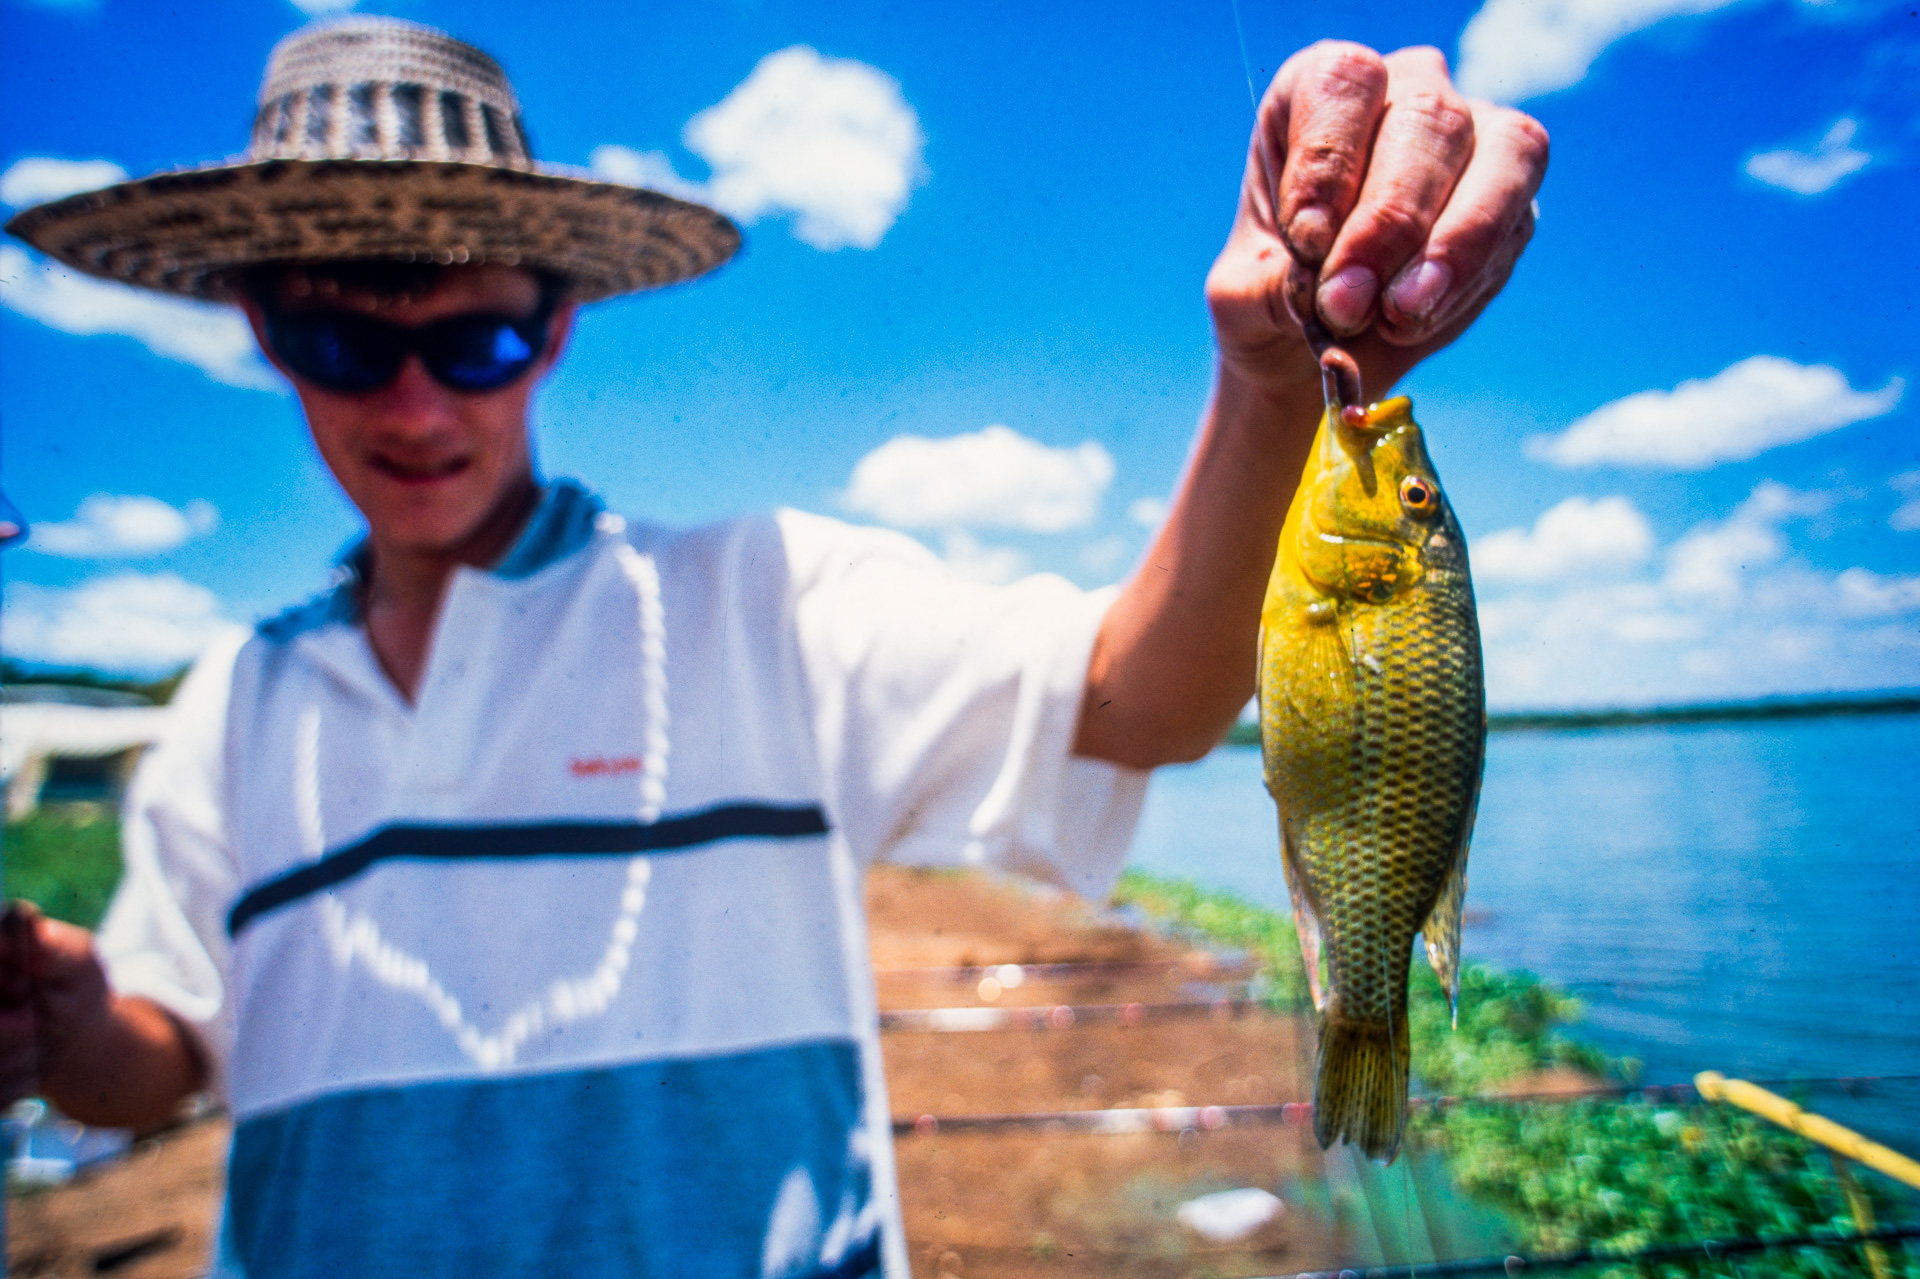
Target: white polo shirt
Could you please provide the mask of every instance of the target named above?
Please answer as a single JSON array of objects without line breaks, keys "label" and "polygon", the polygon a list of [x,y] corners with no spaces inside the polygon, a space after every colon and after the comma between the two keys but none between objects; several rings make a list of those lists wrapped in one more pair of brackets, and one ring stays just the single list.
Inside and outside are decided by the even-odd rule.
[{"label": "white polo shirt", "polygon": [[257,1276],[907,1276],[860,892],[863,868],[876,860],[1007,866],[1100,897],[1122,865],[1146,775],[1069,755],[1090,648],[1109,599],[1043,575],[1001,588],[958,580],[911,539],[789,511],[686,532],[623,522],[572,482],[557,482],[498,568],[455,573],[413,706],[377,666],[347,584],[200,662],[177,696],[174,724],[133,781],[124,824],[126,876],[98,939],[115,989],[155,999],[201,1030],[236,1122],[217,1274]]}]

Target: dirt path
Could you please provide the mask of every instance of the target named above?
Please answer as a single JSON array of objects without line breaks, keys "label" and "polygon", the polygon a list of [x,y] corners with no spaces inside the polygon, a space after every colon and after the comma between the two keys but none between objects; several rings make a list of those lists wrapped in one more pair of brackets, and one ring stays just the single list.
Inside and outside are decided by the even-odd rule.
[{"label": "dirt path", "polygon": [[[1327,1257],[1327,1240],[1306,1214],[1289,1214],[1230,1248],[1210,1246],[1175,1222],[1177,1205],[1200,1194],[1251,1185],[1276,1190],[1290,1178],[1317,1175],[1319,1154],[1300,1128],[1274,1128],[1111,1135],[1030,1131],[978,1134],[901,1135],[896,1150],[914,1272],[924,1279],[997,1279],[1001,1276],[1246,1276],[1305,1268]],[[897,1118],[1132,1107],[1288,1102],[1303,1097],[1306,1040],[1292,1019],[1247,1015],[1063,1029],[889,1034],[884,1041],[892,1109]],[[873,950],[882,1008],[985,1007],[974,973],[946,980],[886,975],[898,968],[1105,961],[1162,962],[1161,970],[1124,970],[1064,982],[1028,980],[990,1002],[999,1005],[1161,1004],[1216,999],[1229,993],[1210,957],[1152,935],[1106,922],[1071,898],[1043,896],[979,877],[883,870],[868,885]]]},{"label": "dirt path", "polygon": [[[1212,1246],[1175,1222],[1178,1205],[1200,1194],[1251,1185],[1276,1190],[1318,1170],[1317,1152],[1300,1128],[1203,1129],[1111,1135],[1028,1129],[979,1133],[946,1131],[924,1121],[896,1143],[905,1216],[915,1274],[924,1279],[996,1279],[1003,1276],[1233,1277],[1304,1268],[1331,1260],[1330,1242],[1310,1214],[1289,1212],[1236,1245]],[[1234,992],[1214,958],[1102,917],[1073,899],[977,875],[880,869],[868,883],[873,951],[882,1010],[1188,1004],[1220,999]],[[901,1119],[1150,1106],[1229,1105],[1294,1101],[1304,1095],[1307,1045],[1297,1022],[1257,1012],[1034,1029],[940,1032],[897,1030],[884,1037],[892,1112]],[[58,1189],[9,1202],[9,1275],[37,1277],[111,1275],[128,1279],[184,1279],[204,1273],[221,1183],[227,1126],[213,1119],[142,1145],[131,1158]],[[1108,964],[1091,972],[982,975],[982,965]]]}]

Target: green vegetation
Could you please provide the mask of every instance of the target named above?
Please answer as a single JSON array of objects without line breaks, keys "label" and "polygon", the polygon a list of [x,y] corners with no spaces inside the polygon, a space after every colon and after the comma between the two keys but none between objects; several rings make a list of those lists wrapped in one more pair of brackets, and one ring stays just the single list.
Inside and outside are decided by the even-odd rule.
[{"label": "green vegetation", "polygon": [[[1658,1104],[1637,1100],[1489,1101],[1414,1111],[1408,1146],[1441,1153],[1457,1185],[1505,1215],[1528,1252],[1549,1253],[1591,1246],[1630,1252],[1656,1242],[1856,1232],[1825,1150],[1729,1106]],[[1463,972],[1458,1028],[1451,1031],[1445,994],[1424,962],[1417,961],[1409,999],[1417,1091],[1442,1095],[1485,1094],[1546,1070],[1570,1068],[1615,1081],[1631,1078],[1635,1064],[1608,1058],[1566,1033],[1579,1006],[1534,977],[1469,963]],[[1115,900],[1249,954],[1262,965],[1268,987],[1284,1002],[1297,1003],[1306,983],[1290,918],[1221,893],[1129,870]],[[1674,1279],[1737,1274],[1818,1277],[1865,1274],[1858,1250],[1825,1249],[1732,1262],[1596,1265],[1587,1272],[1611,1279]],[[1861,1169],[1857,1172],[1881,1222],[1904,1220],[1908,1203],[1891,1184]],[[1891,1274],[1920,1279],[1920,1253],[1890,1247]]]},{"label": "green vegetation", "polygon": [[1183,880],[1161,878],[1130,869],[1123,876],[1114,896],[1117,903],[1136,907],[1161,922],[1198,935],[1214,943],[1245,952],[1258,965],[1259,981],[1269,1002],[1279,1007],[1304,1008],[1311,1005],[1294,926],[1287,916],[1245,902],[1230,894],[1210,891]]},{"label": "green vegetation", "polygon": [[95,804],[43,807],[22,821],[6,823],[4,834],[5,896],[30,900],[49,916],[91,928],[97,926],[121,874],[119,822],[110,810]]}]

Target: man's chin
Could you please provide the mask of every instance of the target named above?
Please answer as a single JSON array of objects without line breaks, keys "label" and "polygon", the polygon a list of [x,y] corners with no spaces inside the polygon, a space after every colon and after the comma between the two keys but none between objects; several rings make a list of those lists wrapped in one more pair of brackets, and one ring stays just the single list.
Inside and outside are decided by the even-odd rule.
[{"label": "man's chin", "polygon": [[455,561],[476,564],[497,558],[518,531],[519,520],[510,529],[499,517],[501,495],[470,486],[449,486],[435,494],[416,492],[361,508],[376,548],[391,555]]},{"label": "man's chin", "polygon": [[473,541],[486,521],[487,505],[477,501],[416,501],[388,504],[381,510],[363,510],[374,545],[390,553],[437,558],[458,556],[464,547]]}]

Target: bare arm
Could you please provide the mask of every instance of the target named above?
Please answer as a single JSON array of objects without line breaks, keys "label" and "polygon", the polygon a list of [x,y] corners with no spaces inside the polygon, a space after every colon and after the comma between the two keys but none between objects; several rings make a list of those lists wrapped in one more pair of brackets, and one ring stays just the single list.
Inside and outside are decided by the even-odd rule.
[{"label": "bare arm", "polygon": [[42,917],[29,906],[16,906],[7,912],[4,957],[0,959],[0,1101],[9,1102],[37,1091],[70,1118],[92,1125],[143,1130],[163,1125],[177,1113],[182,1102],[207,1082],[206,1054],[192,1031],[151,1000],[114,994],[109,988],[87,930]]},{"label": "bare arm", "polygon": [[1144,561],[1109,612],[1096,641],[1074,748],[1077,753],[1142,768],[1200,757],[1218,741],[1253,691],[1259,612],[1279,533],[1322,409],[1319,372],[1283,302],[1288,271],[1317,270],[1319,316],[1359,361],[1368,397],[1378,399],[1422,359],[1460,335],[1499,291],[1533,232],[1531,200],[1544,174],[1548,148],[1544,129],[1520,112],[1460,98],[1436,49],[1406,49],[1383,58],[1360,45],[1327,41],[1296,54],[1279,70],[1260,107],[1233,229],[1206,282],[1219,352],[1215,389],[1173,507]]}]

